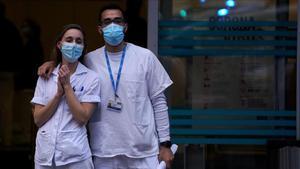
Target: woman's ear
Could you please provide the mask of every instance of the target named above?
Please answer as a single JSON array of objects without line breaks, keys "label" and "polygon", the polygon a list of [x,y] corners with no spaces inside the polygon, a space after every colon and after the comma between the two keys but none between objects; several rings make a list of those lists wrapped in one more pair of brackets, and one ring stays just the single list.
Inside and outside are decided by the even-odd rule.
[{"label": "woman's ear", "polygon": [[62,43],[61,41],[58,41],[56,45],[57,47],[57,48],[61,49]]}]

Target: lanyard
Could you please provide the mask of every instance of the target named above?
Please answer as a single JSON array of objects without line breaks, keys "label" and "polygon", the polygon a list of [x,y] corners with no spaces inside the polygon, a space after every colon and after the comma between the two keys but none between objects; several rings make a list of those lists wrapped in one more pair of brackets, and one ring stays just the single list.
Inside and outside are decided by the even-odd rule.
[{"label": "lanyard", "polygon": [[112,84],[114,91],[116,97],[116,95],[117,91],[120,78],[122,69],[125,56],[126,48],[126,44],[123,49],[123,50],[120,63],[118,72],[117,76],[116,85],[115,83],[112,72],[111,67],[107,53],[107,49],[105,47],[104,51],[105,49],[105,56],[108,69],[108,70]]}]

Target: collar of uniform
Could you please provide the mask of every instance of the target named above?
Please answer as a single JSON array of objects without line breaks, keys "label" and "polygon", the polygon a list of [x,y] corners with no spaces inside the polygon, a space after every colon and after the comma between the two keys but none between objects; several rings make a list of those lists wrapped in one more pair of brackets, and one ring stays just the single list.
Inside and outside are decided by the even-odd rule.
[{"label": "collar of uniform", "polygon": [[[87,73],[88,71],[88,69],[83,65],[79,62],[78,63],[77,67],[73,75],[77,75],[76,76]],[[52,73],[54,77],[54,80],[57,82],[59,68],[60,66],[60,64],[58,64],[58,66],[54,69]]]},{"label": "collar of uniform", "polygon": [[84,74],[88,72],[88,69],[83,65],[82,65],[79,61],[76,69],[74,73],[76,75]]}]

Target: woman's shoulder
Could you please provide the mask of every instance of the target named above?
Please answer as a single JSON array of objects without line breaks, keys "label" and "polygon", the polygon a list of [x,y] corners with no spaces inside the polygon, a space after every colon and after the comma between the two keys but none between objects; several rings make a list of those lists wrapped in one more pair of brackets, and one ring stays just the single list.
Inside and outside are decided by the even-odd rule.
[{"label": "woman's shoulder", "polygon": [[81,63],[79,61],[79,65],[77,66],[80,66],[81,71],[80,69],[81,72],[85,72],[87,77],[88,76],[91,78],[97,78],[97,76],[96,72],[90,69]]}]

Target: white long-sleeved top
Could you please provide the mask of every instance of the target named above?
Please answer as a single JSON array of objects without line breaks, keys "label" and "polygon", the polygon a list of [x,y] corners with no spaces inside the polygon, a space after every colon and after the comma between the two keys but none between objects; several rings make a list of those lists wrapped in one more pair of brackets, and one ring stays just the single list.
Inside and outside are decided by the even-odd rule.
[{"label": "white long-sleeved top", "polygon": [[156,125],[156,129],[158,133],[159,142],[162,142],[170,140],[169,122],[168,109],[166,98],[163,92],[153,98],[151,100],[153,106],[155,121]]}]

